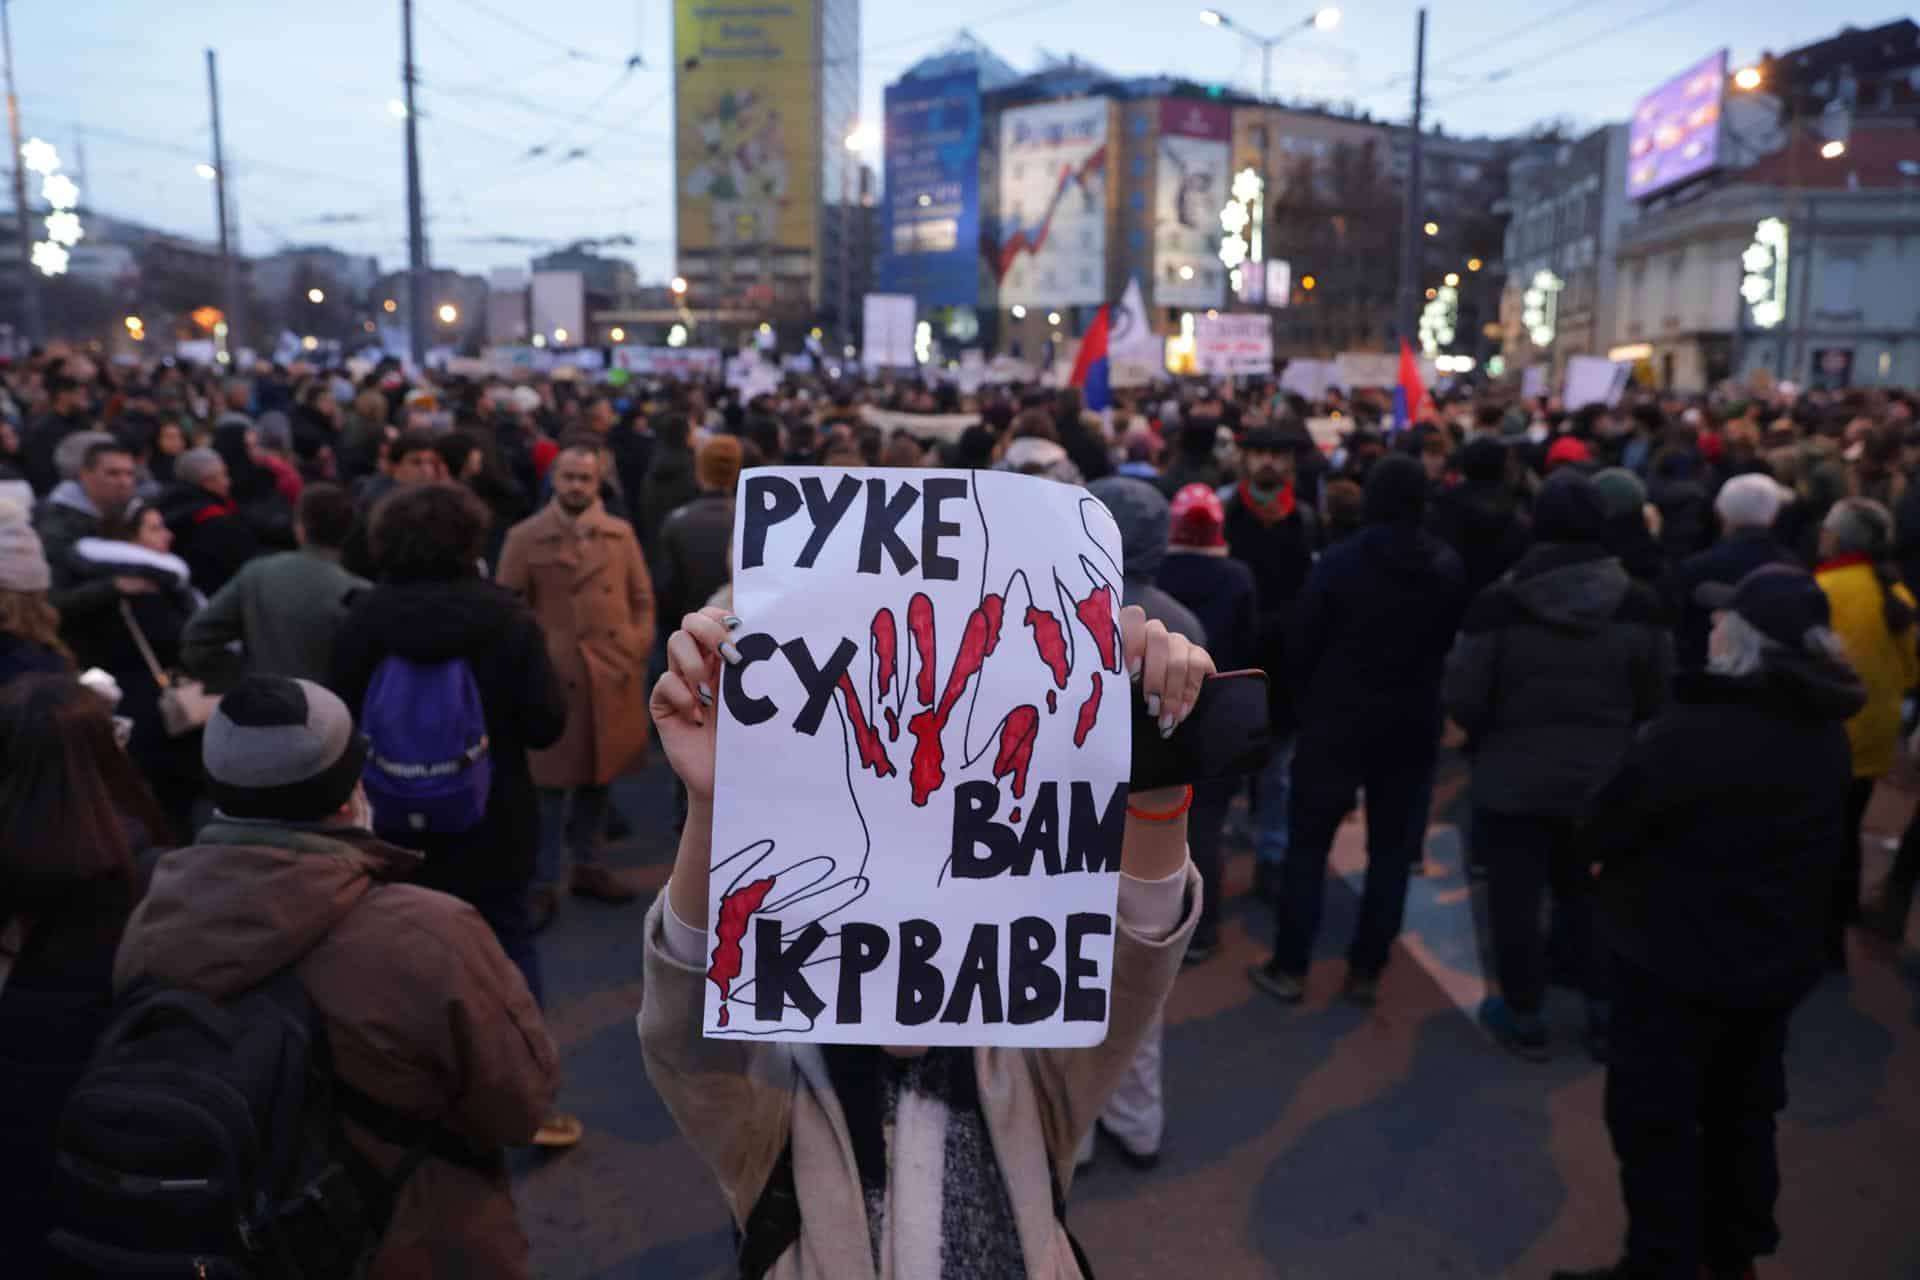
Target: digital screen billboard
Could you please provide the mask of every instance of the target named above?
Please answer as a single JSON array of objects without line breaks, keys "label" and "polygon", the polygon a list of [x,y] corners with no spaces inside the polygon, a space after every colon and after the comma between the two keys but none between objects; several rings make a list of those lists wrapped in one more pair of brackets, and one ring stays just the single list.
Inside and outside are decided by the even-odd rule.
[{"label": "digital screen billboard", "polygon": [[924,308],[977,305],[980,289],[979,167],[981,104],[976,71],[935,78],[904,80],[885,90],[884,168],[886,236],[878,273],[880,291],[913,295]]},{"label": "digital screen billboard", "polygon": [[1719,163],[1721,122],[1727,73],[1727,51],[1723,48],[1643,97],[1636,106],[1630,123],[1627,195],[1631,200],[1648,197],[1710,170]]},{"label": "digital screen billboard", "polygon": [[1108,217],[1108,146],[1111,103],[1107,98],[1082,98],[1009,109],[1000,116],[999,238],[995,264],[1002,307],[1096,304],[1106,299],[1106,237]]},{"label": "digital screen billboard", "polygon": [[1155,182],[1155,268],[1153,298],[1155,305],[1194,308],[1218,307],[1224,298],[1228,272],[1219,255],[1222,208],[1229,198],[1229,142],[1231,135],[1231,110],[1224,105],[1169,98],[1161,103]]}]

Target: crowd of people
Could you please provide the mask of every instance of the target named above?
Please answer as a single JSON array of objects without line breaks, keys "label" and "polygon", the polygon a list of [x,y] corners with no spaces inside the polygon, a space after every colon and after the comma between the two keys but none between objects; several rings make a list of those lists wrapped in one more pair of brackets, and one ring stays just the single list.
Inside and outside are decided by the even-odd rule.
[{"label": "crowd of people", "polygon": [[[1624,1260],[1595,1277],[1739,1276],[1775,1246],[1773,1140],[1789,1015],[1824,970],[1845,970],[1852,929],[1898,941],[1920,876],[1920,818],[1881,885],[1862,885],[1861,824],[1877,785],[1897,769],[1920,671],[1920,401],[1903,393],[1761,387],[1567,407],[1482,386],[1440,392],[1398,431],[1379,390],[1306,402],[1267,383],[1160,385],[1094,415],[1072,390],[871,385],[802,377],[748,403],[722,385],[411,375],[394,361],[351,369],[112,364],[57,346],[0,371],[0,1103],[23,1156],[0,1236],[14,1257],[46,1258],[61,1114],[128,993],[155,982],[225,999],[292,969],[320,1012],[336,1077],[370,1105],[345,1111],[345,1133],[396,1185],[374,1275],[524,1275],[500,1149],[577,1144],[582,1126],[555,1105],[560,1063],[542,1020],[538,936],[573,897],[629,903],[641,887],[601,855],[608,840],[644,826],[681,829],[673,881],[647,918],[646,1064],[771,1274],[827,1275],[864,1240],[879,1274],[987,1275],[957,1262],[922,1272],[909,1258],[999,1258],[991,1275],[1079,1275],[1050,1225],[1097,1123],[1133,1162],[1152,1163],[1165,1131],[1158,1074],[1159,1006],[1179,970],[1218,951],[1227,842],[1247,840],[1276,937],[1252,984],[1286,1004],[1306,997],[1334,839],[1356,805],[1365,811],[1366,875],[1342,993],[1362,1007],[1379,1000],[1446,749],[1470,766],[1470,858],[1487,891],[1493,990],[1478,1015],[1494,1042],[1530,1060],[1550,1056],[1549,986],[1581,993],[1585,1047],[1608,1066],[1607,1114],[1631,1221]],[[1276,749],[1259,776],[1201,783],[1170,825],[1151,796],[1130,813],[1115,961],[1149,997],[1116,1013],[1110,1042],[1034,1094],[1001,1090],[1009,1058],[899,1053],[893,1065],[769,1088],[753,1053],[697,1035],[714,748],[708,696],[730,628],[733,495],[741,470],[768,463],[999,468],[1089,487],[1122,530],[1129,652],[1165,646],[1195,670],[1264,669]],[[964,1196],[992,1212],[934,1224],[932,1241],[891,1231],[888,1159],[855,1138],[865,1198],[832,1207],[866,1224],[752,1223],[759,1190],[823,1159],[824,1091],[930,1092],[992,1134]],[[676,813],[620,813],[612,789],[659,741],[682,783]],[[459,1143],[409,1154],[393,1117]],[[1007,1165],[1018,1151],[1052,1166],[1037,1183]],[[1170,674],[1166,709],[1188,710]]]}]

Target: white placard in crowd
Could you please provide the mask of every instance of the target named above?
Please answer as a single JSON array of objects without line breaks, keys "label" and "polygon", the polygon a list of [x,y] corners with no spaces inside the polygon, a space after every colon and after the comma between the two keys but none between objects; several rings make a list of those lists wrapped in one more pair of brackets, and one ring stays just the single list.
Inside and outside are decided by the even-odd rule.
[{"label": "white placard in crowd", "polygon": [[176,342],[175,353],[177,358],[183,360],[202,365],[210,365],[215,362],[216,348],[213,339],[191,339]]},{"label": "white placard in crowd", "polygon": [[705,379],[721,373],[723,369],[722,353],[718,349],[686,347],[682,348],[624,345],[613,348],[613,366],[636,376],[652,376],[682,379]]},{"label": "white placard in crowd", "polygon": [[1194,361],[1198,371],[1215,376],[1240,375],[1271,376],[1273,361],[1271,316],[1259,313],[1223,313],[1196,316],[1194,328]]},{"label": "white placard in crowd", "polygon": [[1574,411],[1588,404],[1598,403],[1610,406],[1617,404],[1631,376],[1631,364],[1617,364],[1602,357],[1577,355],[1569,358],[1566,366],[1562,401],[1567,410]]},{"label": "white placard in crowd", "polygon": [[1334,377],[1335,367],[1333,362],[1304,358],[1294,358],[1289,360],[1281,375],[1279,385],[1282,390],[1302,397],[1310,401],[1322,399]]},{"label": "white placard in crowd", "polygon": [[864,422],[890,435],[895,432],[904,432],[917,440],[951,444],[968,428],[979,424],[980,418],[977,413],[943,414],[920,414],[881,409],[871,406],[861,406],[859,411]]},{"label": "white placard in crowd", "polygon": [[1547,368],[1543,365],[1532,365],[1522,370],[1521,393],[1524,398],[1532,399],[1547,394]]},{"label": "white placard in crowd", "polygon": [[911,295],[870,293],[864,296],[863,307],[864,343],[861,354],[867,369],[912,368],[917,364],[914,339],[917,316],[915,299]]},{"label": "white placard in crowd", "polygon": [[908,1045],[1088,1046],[1104,1038],[1130,749],[1131,686],[1123,670],[1119,624],[1121,540],[1107,508],[1081,488],[1002,472],[768,467],[746,473],[739,488],[733,575],[740,661],[721,668],[704,1034],[714,1037]]},{"label": "white placard in crowd", "polygon": [[[1362,388],[1393,388],[1398,384],[1399,356],[1394,353],[1343,352],[1335,357],[1333,383],[1349,391]],[[1432,358],[1416,357],[1423,385],[1433,387],[1437,378],[1437,368]]]},{"label": "white placard in crowd", "polygon": [[1331,455],[1340,445],[1345,435],[1353,429],[1353,420],[1349,418],[1323,417],[1313,417],[1307,419],[1305,424],[1309,435],[1323,455]]}]

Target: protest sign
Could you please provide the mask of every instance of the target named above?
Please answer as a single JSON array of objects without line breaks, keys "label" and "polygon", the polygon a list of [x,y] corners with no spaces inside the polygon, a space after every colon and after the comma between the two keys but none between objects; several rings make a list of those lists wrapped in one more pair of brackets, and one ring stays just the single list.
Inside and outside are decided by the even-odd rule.
[{"label": "protest sign", "polygon": [[1279,385],[1282,391],[1298,395],[1311,402],[1323,398],[1335,375],[1335,362],[1304,358],[1293,358],[1288,361],[1282,373]]},{"label": "protest sign", "polygon": [[911,1045],[1088,1046],[1104,1038],[1129,757],[1132,685],[1123,670],[1119,620],[1121,541],[1110,513],[1083,489],[1003,472],[765,467],[743,474],[736,509],[733,606],[746,623],[732,638],[742,658],[721,670],[704,1033],[710,1037]]},{"label": "protest sign", "polygon": [[1236,375],[1271,376],[1273,361],[1271,317],[1262,313],[1211,313],[1195,317],[1194,358],[1196,368],[1204,373],[1217,376]]},{"label": "protest sign", "polygon": [[980,424],[979,413],[935,414],[921,414],[881,409],[871,406],[861,406],[859,412],[862,419],[870,425],[879,428],[889,436],[897,432],[903,432],[922,442],[931,441],[947,444],[956,443],[966,429]]},{"label": "protest sign", "polygon": [[1617,364],[1602,357],[1576,355],[1568,359],[1565,372],[1563,403],[1570,410],[1576,410],[1588,404],[1599,403],[1610,407],[1616,404],[1624,391],[1631,373],[1631,365]]}]

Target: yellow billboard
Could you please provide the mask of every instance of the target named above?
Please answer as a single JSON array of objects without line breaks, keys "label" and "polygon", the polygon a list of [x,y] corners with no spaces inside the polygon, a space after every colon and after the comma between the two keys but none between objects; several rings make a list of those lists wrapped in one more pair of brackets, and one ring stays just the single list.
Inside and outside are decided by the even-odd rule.
[{"label": "yellow billboard", "polygon": [[818,198],[817,66],[814,52],[815,0],[675,0],[676,207],[679,250],[814,249]]}]

